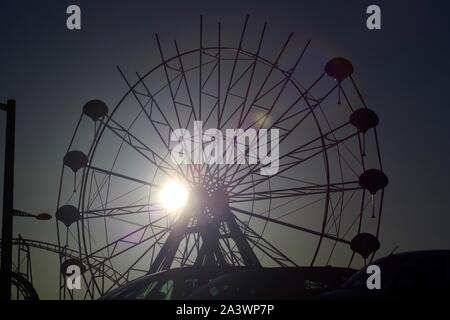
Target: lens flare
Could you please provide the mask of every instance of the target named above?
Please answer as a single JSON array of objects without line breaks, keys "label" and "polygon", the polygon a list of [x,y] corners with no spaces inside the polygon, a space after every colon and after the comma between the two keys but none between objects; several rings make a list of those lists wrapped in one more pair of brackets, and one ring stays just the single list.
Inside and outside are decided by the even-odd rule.
[{"label": "lens flare", "polygon": [[186,205],[188,198],[188,191],[186,187],[181,183],[177,181],[171,180],[165,184],[161,191],[160,190],[159,199],[161,203],[164,208],[170,211],[174,211],[182,208]]}]

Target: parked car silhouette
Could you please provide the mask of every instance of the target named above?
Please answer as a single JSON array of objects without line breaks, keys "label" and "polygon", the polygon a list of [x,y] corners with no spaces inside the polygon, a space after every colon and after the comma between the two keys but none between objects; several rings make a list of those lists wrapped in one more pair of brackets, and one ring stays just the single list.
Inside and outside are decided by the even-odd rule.
[{"label": "parked car silhouette", "polygon": [[232,299],[247,300],[257,299],[258,300],[286,300],[309,299],[314,297],[326,291],[337,288],[356,271],[354,269],[330,267],[300,267],[278,268],[266,268],[240,271],[231,273],[227,273],[211,281],[185,298],[196,300],[209,300],[213,299],[222,300]]},{"label": "parked car silhouette", "polygon": [[194,267],[186,267],[173,269],[142,277],[135,280],[106,294],[102,299],[132,300],[195,299],[296,299],[313,297],[327,290],[337,288],[356,271],[352,269],[328,267],[305,267],[271,268],[250,269],[238,267],[222,268]]},{"label": "parked car silhouette", "polygon": [[369,276],[364,268],[351,277],[338,289],[321,295],[320,299],[402,299],[410,297],[441,297],[449,294],[450,290],[450,250],[435,250],[431,251],[424,251],[408,252],[387,256],[376,261],[370,264],[379,266],[381,273],[381,289],[375,289],[369,290],[366,283]]},{"label": "parked car silhouette", "polygon": [[182,299],[211,280],[225,273],[234,271],[240,268],[219,268],[197,267],[188,267],[184,268],[176,268],[141,277],[113,290],[102,297],[101,300],[161,300]]}]

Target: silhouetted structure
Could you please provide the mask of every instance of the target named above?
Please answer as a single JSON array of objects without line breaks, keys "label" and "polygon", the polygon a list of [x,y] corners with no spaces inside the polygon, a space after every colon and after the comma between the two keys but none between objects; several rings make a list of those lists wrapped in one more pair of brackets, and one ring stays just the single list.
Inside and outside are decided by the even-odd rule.
[{"label": "silhouetted structure", "polygon": [[[275,242],[285,231],[272,231],[284,227],[290,239],[295,231],[306,234],[305,241],[314,243],[302,262],[313,267],[331,264],[336,248],[348,250],[351,242],[353,251],[349,256],[348,265],[352,265],[355,253],[360,253],[366,260],[377,251],[384,191],[388,181],[383,172],[376,129],[380,119],[368,108],[353,78],[354,68],[350,61],[341,57],[331,58],[311,84],[302,85],[296,78],[297,68],[303,60],[310,41],[303,45],[296,55],[288,54],[293,35],[289,35],[277,52],[270,43],[271,60],[265,51],[266,23],[253,44],[249,41],[247,16],[237,44],[227,45],[222,42],[222,25],[218,24],[215,39],[204,37],[203,22],[201,18],[198,45],[193,49],[181,51],[176,41],[172,56],[166,55],[157,34],[155,39],[162,62],[143,75],[136,72],[137,80],[133,82],[117,67],[128,89],[114,109],[99,99],[89,101],[84,105],[76,129],[64,156],[56,217],[61,266],[67,266],[68,250],[78,252],[77,264],[83,266],[83,291],[67,290],[65,267],[60,272],[60,299],[93,299],[104,295],[138,277],[176,268],[201,267],[218,270],[237,267],[255,270],[265,266],[298,267],[298,262]],[[203,128],[231,129],[278,130],[281,149],[278,174],[271,176],[262,176],[259,171],[268,164],[250,162],[207,165],[195,164],[180,165],[171,162],[172,134],[176,129],[190,129],[195,121],[202,121]],[[166,180],[182,181],[189,190],[190,198],[186,207],[171,213],[160,204],[156,196]],[[371,239],[361,236],[351,241],[356,235],[369,233]],[[255,141],[248,141],[247,152]],[[338,97],[337,106],[332,94]],[[202,141],[203,149],[209,142]],[[228,144],[234,148],[237,141]]]}]

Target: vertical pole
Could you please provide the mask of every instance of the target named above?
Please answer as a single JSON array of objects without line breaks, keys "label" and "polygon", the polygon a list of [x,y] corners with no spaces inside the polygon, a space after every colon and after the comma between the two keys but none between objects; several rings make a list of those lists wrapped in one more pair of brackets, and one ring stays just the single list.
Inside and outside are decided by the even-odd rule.
[{"label": "vertical pole", "polygon": [[8,100],[3,109],[7,112],[6,129],[5,158],[4,171],[3,204],[2,231],[2,241],[0,279],[0,300],[7,301],[11,299],[11,277],[12,255],[13,212],[14,178],[15,125],[15,100]]}]

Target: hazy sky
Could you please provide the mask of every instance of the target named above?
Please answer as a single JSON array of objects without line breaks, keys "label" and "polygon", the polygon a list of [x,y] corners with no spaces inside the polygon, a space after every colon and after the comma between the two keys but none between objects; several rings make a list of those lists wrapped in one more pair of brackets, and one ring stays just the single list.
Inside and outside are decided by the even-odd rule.
[{"label": "hazy sky", "polygon": [[[89,99],[100,97],[113,106],[124,92],[123,82],[114,66],[119,65],[128,70],[147,70],[155,64],[155,31],[168,42],[176,38],[182,44],[188,38],[197,36],[198,20],[201,13],[212,26],[220,20],[227,32],[239,34],[246,13],[250,14],[252,23],[260,25],[267,20],[270,31],[284,36],[293,31],[300,40],[311,39],[313,51],[329,56],[344,56],[350,59],[355,67],[355,76],[369,105],[380,117],[379,133],[384,169],[390,180],[386,193],[381,237],[383,253],[389,252],[397,245],[401,251],[450,247],[449,168],[450,107],[446,96],[449,82],[450,51],[448,9],[448,1],[375,1],[382,9],[382,30],[370,31],[365,28],[365,10],[373,1],[285,1],[247,0],[205,1],[17,1],[0,0],[0,100],[4,102],[11,97],[17,100],[16,170],[15,207],[32,212],[55,212],[61,162],[83,105]],[[55,243],[54,221],[42,222],[17,218],[15,232]],[[82,9],[82,30],[74,32],[65,29],[66,6],[77,3]],[[45,272],[45,264],[56,263],[55,257],[49,257],[36,262],[36,272]],[[41,293],[45,297],[53,297],[49,289]]]}]

